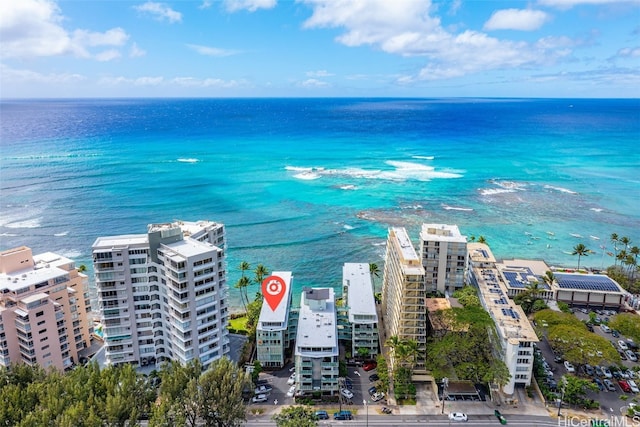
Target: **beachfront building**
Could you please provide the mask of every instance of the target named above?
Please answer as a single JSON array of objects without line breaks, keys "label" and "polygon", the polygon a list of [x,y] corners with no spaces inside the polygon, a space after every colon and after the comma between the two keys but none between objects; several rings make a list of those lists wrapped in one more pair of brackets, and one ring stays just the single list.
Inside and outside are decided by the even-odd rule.
[{"label": "beachfront building", "polygon": [[539,341],[536,334],[521,307],[515,304],[508,296],[505,282],[496,265],[496,261],[491,251],[487,245],[480,243],[469,243],[468,248],[469,252],[467,274],[469,283],[477,287],[481,304],[490,315],[496,327],[497,337],[493,350],[495,355],[504,361],[511,375],[509,382],[503,386],[503,392],[508,395],[513,394],[516,387],[530,386],[533,375],[534,345]]},{"label": "beachfront building", "polygon": [[[389,228],[386,250],[382,290],[382,309],[387,339],[395,335],[402,340],[406,339],[415,340],[418,344],[418,353],[413,373],[422,373],[425,369],[426,345],[427,328],[426,321],[424,268],[409,238],[405,228],[397,227]],[[395,362],[392,351],[390,354],[389,366],[393,369]]]},{"label": "beachfront building", "polygon": [[290,345],[290,331],[293,325],[290,324],[292,288],[292,274],[289,270],[288,272],[273,272],[272,276],[280,277],[284,281],[286,287],[283,298],[274,311],[265,300],[263,302],[256,330],[257,358],[263,367],[268,368],[282,368],[286,362],[286,351]]},{"label": "beachfront building", "polygon": [[229,353],[227,325],[228,321],[227,290],[224,245],[224,225],[208,221],[188,222],[176,221],[172,223],[150,224],[146,234],[99,237],[93,245],[93,260],[107,362],[113,364],[131,363],[143,366],[164,360],[176,360],[182,363],[198,358],[206,368],[211,362]]},{"label": "beachfront building", "polygon": [[307,394],[319,391],[322,395],[337,395],[339,391],[338,379],[339,375],[339,353],[336,316],[335,296],[333,288],[311,288],[305,287],[302,292],[295,347],[295,367],[297,390]]},{"label": "beachfront building", "polygon": [[359,356],[369,359],[375,359],[379,352],[378,319],[369,265],[365,263],[344,263],[343,268],[343,296],[348,318],[351,334],[351,346],[350,350],[353,356]]},{"label": "beachfront building", "polygon": [[464,286],[464,275],[467,252],[467,241],[466,236],[462,235],[456,225],[438,224],[423,224],[420,234],[420,256],[424,270],[424,278],[427,292],[437,292],[441,294],[450,294]]},{"label": "beachfront building", "polygon": [[624,307],[627,293],[616,281],[605,275],[599,274],[587,274],[571,272],[562,272],[555,269],[554,274],[555,279],[554,286],[556,300],[566,303],[573,307],[582,307],[594,309],[612,309],[617,311]]},{"label": "beachfront building", "polygon": [[13,363],[24,363],[32,366],[39,365],[45,368],[53,367],[59,370],[71,369],[79,360],[79,352],[90,346],[93,329],[89,313],[91,309],[88,294],[88,278],[76,268],[74,261],[63,256],[50,252],[34,255],[30,248],[23,246],[0,252],[0,366],[8,366]]},{"label": "beachfront building", "polygon": [[537,260],[513,259],[495,263],[506,289],[507,295],[512,298],[523,292],[537,289],[536,293],[538,297],[548,301],[554,299],[554,290],[550,284],[545,281],[546,272],[551,270],[543,260]]}]

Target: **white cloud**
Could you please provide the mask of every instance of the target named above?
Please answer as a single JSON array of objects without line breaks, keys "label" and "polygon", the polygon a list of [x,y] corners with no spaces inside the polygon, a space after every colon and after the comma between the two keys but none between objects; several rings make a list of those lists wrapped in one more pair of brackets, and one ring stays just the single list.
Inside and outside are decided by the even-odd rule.
[{"label": "white cloud", "polygon": [[187,47],[202,55],[218,57],[223,57],[235,55],[239,53],[239,51],[229,50],[218,48],[200,45],[190,44],[186,44]]},{"label": "white cloud", "polygon": [[86,80],[86,77],[80,74],[70,73],[57,73],[44,74],[30,70],[22,69],[15,69],[0,63],[0,72],[4,84],[9,83],[27,82],[28,83],[38,83],[55,84],[72,83]]},{"label": "white cloud", "polygon": [[119,51],[115,49],[110,49],[99,53],[95,55],[95,59],[99,61],[104,62],[110,61],[121,57],[121,55]]},{"label": "white cloud", "polygon": [[640,0],[538,0],[538,4],[546,6],[554,7],[560,9],[569,9],[575,6],[580,5],[601,5],[617,3],[626,3],[639,4]]},{"label": "white cloud", "polygon": [[329,83],[316,79],[312,78],[304,81],[300,83],[300,86],[307,88],[320,88],[329,87],[330,85]]},{"label": "white cloud", "polygon": [[102,33],[81,29],[77,29],[70,33],[62,26],[64,18],[56,4],[49,0],[22,0],[18,1],[0,1],[0,37],[2,44],[0,55],[7,57],[25,58],[71,54],[79,57],[101,59],[91,53],[89,48],[105,46],[122,46],[130,36],[121,28],[114,28]]},{"label": "white cloud", "polygon": [[155,86],[159,85],[164,82],[164,78],[162,77],[139,77],[134,80],[133,83],[134,84],[138,86]]},{"label": "white cloud", "polygon": [[327,77],[334,76],[334,74],[330,73],[325,70],[319,70],[315,71],[310,71],[306,72],[306,75],[309,77]]},{"label": "white cloud", "polygon": [[270,9],[276,6],[278,0],[225,0],[224,2],[226,10],[229,12],[236,12],[242,10],[247,10],[250,12],[254,12],[260,9]]},{"label": "white cloud", "polygon": [[626,58],[633,58],[640,57],[640,47],[631,48],[627,47],[626,47],[619,50],[616,55],[617,57]]},{"label": "white cloud", "polygon": [[133,43],[130,49],[129,56],[131,58],[141,57],[146,55],[146,51],[138,47],[137,43]]},{"label": "white cloud", "polygon": [[203,0],[202,4],[197,8],[202,9],[207,9],[211,7],[212,6],[212,2],[209,0]]},{"label": "white cloud", "polygon": [[505,9],[494,12],[487,22],[483,25],[485,30],[511,30],[532,31],[540,28],[543,24],[549,20],[549,15],[543,11],[527,9]]},{"label": "white cloud", "polygon": [[341,28],[345,30],[335,40],[347,46],[370,45],[388,53],[406,56],[424,57],[426,65],[418,72],[411,75],[399,76],[398,82],[407,84],[422,80],[430,80],[450,78],[494,69],[527,67],[537,64],[547,64],[567,55],[566,49],[558,52],[533,45],[529,43],[498,39],[481,32],[468,30],[458,34],[446,30],[442,26],[439,18],[430,16],[433,6],[430,1],[414,1],[392,2],[385,0],[300,0],[313,7],[312,16],[302,25],[306,28]]},{"label": "white cloud", "polygon": [[182,20],[182,14],[174,10],[166,4],[156,2],[148,1],[147,2],[137,6],[133,8],[140,12],[147,13],[155,17],[155,19],[162,21],[166,20],[170,23],[181,22]]}]

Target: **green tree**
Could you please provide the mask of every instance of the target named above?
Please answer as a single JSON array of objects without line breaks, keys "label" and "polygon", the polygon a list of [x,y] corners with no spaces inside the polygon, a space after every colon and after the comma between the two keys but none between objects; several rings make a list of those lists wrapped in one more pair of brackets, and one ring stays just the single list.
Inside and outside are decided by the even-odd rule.
[{"label": "green tree", "polygon": [[359,358],[364,360],[368,358],[370,353],[370,349],[366,347],[359,347],[358,346],[357,351]]},{"label": "green tree", "polygon": [[620,357],[616,349],[612,346],[608,340],[596,334],[589,332],[584,326],[560,325],[550,327],[547,335],[547,339],[554,349],[561,352],[564,358],[570,362],[577,365],[583,365],[587,364],[596,365],[600,365],[604,363],[619,363]]},{"label": "green tree", "polygon": [[640,342],[640,322],[637,315],[633,313],[620,313],[615,316],[610,320],[609,325],[612,329],[616,329],[622,334],[626,336],[631,337],[635,342]]},{"label": "green tree", "polygon": [[617,265],[617,257],[618,249],[619,237],[617,233],[612,233],[610,237],[611,242],[614,246],[614,257],[615,255],[614,261],[614,265]]},{"label": "green tree", "polygon": [[582,256],[588,256],[589,252],[590,252],[588,248],[583,244],[579,242],[573,249],[572,255],[578,255],[578,261],[577,270],[581,269],[580,268],[580,261]]},{"label": "green tree", "polygon": [[250,384],[249,377],[227,357],[223,357],[214,361],[199,379],[198,384],[198,406],[200,417],[204,422],[205,427],[234,427],[242,425],[246,419],[246,408],[242,396],[243,389]]},{"label": "green tree", "polygon": [[255,269],[254,272],[254,283],[256,283],[260,287],[265,277],[269,276],[269,270],[262,264],[258,264]]},{"label": "green tree", "polygon": [[234,288],[239,289],[242,304],[244,308],[244,311],[247,312],[247,302],[244,301],[247,299],[246,295],[246,289],[249,285],[251,282],[249,278],[243,275],[239,278],[237,282],[235,283]]},{"label": "green tree", "polygon": [[371,278],[372,283],[374,286],[374,290],[375,288],[375,278],[379,278],[380,272],[379,266],[375,263],[370,263],[369,266],[369,270]]},{"label": "green tree", "polygon": [[598,391],[598,386],[589,379],[585,379],[579,378],[573,375],[565,375],[562,380],[563,384],[561,386],[564,390],[564,401],[573,404],[578,404],[582,402],[586,396],[588,390]]},{"label": "green tree", "polygon": [[485,237],[481,235],[478,238],[477,242],[479,243],[486,244],[487,244],[487,241]]},{"label": "green tree", "polygon": [[278,427],[314,427],[319,424],[315,418],[315,411],[309,407],[300,405],[296,405],[283,408],[281,412],[273,416],[272,419]]}]

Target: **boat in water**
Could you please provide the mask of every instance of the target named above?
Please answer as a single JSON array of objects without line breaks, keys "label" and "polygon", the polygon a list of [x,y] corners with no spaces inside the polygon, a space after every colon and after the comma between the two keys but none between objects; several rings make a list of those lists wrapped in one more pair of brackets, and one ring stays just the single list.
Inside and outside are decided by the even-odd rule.
[{"label": "boat in water", "polygon": [[583,238],[583,236],[579,234],[575,233],[571,233],[570,235],[576,238]]},{"label": "boat in water", "polygon": [[600,238],[596,236],[590,235],[590,238],[594,240],[600,240]]}]

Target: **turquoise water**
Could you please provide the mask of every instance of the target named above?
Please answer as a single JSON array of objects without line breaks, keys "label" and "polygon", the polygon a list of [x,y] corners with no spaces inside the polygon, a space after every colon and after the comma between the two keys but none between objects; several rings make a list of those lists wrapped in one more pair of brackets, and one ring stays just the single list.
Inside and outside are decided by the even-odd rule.
[{"label": "turquoise water", "polygon": [[567,253],[580,241],[597,253],[581,259],[581,265],[600,267],[611,263],[609,235],[614,232],[640,243],[640,161],[637,145],[640,140],[640,104],[638,100],[344,99],[288,99],[172,100],[132,100],[1,101],[0,239],[3,249],[25,244],[37,252],[53,250],[90,265],[91,245],[97,236],[144,233],[149,222],[207,219],[224,222],[227,227],[229,283],[239,279],[239,261],[264,264],[271,270],[293,270],[295,290],[305,286],[340,286],[343,262],[376,262],[382,267],[387,227],[406,226],[415,242],[422,222],[456,223],[465,235],[485,236],[497,257],[543,258],[551,265],[576,265],[577,259]]}]

